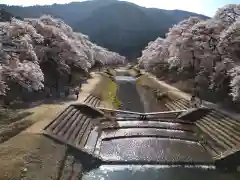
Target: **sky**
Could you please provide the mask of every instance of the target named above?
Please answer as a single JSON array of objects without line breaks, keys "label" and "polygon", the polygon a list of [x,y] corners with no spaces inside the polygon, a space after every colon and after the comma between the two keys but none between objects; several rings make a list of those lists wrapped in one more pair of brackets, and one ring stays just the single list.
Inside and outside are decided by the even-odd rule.
[{"label": "sky", "polygon": [[[198,13],[206,15],[212,17],[218,8],[219,8],[227,4],[240,4],[240,0],[125,0],[131,2],[132,2],[141,6],[158,8],[171,10],[174,9],[179,9]],[[47,4],[51,4],[56,3],[60,4],[68,3],[72,1],[77,1],[75,0],[40,0],[36,1],[32,0],[0,0],[0,4],[21,5],[26,6],[38,4],[42,5]]]}]

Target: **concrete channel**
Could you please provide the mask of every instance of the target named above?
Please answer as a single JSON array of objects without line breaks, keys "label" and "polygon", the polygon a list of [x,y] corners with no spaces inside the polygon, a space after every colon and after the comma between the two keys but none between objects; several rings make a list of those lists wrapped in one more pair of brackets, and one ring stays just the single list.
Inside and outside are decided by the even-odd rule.
[{"label": "concrete channel", "polygon": [[129,75],[128,71],[123,69],[118,69],[117,72],[116,81],[118,85],[118,98],[121,102],[122,106],[119,109],[124,110],[136,112],[143,112],[141,113],[148,112],[156,112],[163,111],[163,108],[161,108],[161,104],[158,103],[154,97],[153,92],[136,83],[136,78],[130,75]]},{"label": "concrete channel", "polygon": [[[75,158],[75,170],[72,169],[68,170],[75,173],[68,176],[63,173],[68,179],[91,180],[96,179],[107,180],[130,179],[137,179],[141,180],[150,179],[155,180],[159,179],[174,180],[180,179],[197,180],[205,179],[208,180],[236,180],[235,175],[216,171],[212,156],[206,148],[202,144],[201,140],[196,132],[196,126],[193,122],[185,121],[175,118],[160,118],[142,119],[130,117],[123,118],[118,115],[116,119],[118,126],[114,127],[111,126],[103,128],[100,134],[96,131],[91,130],[91,117],[86,117],[84,121],[73,118],[69,121],[67,116],[59,119],[59,126],[65,127],[63,122],[67,122],[74,130],[75,124],[85,124],[77,127],[79,132],[74,141],[67,143],[71,146],[72,144],[82,152],[74,151],[69,151]],[[118,85],[118,98],[122,105],[119,110],[131,111],[141,113],[148,112],[162,111],[161,104],[155,101],[152,92],[137,84],[135,78],[129,75],[127,70],[123,69],[118,69],[117,74],[115,78]],[[63,139],[71,134],[66,127],[64,132],[57,129],[58,125],[54,127],[52,132],[57,131],[53,136]],[[78,106],[72,106],[68,110],[77,116],[81,116],[81,112]],[[96,167],[92,168],[86,168],[84,164],[90,163],[96,161]],[[67,167],[70,161],[66,160],[64,169],[68,168]],[[96,159],[100,159],[99,163]]]},{"label": "concrete channel", "polygon": [[[155,180],[159,179],[168,180],[178,180],[182,179],[195,180],[200,180],[204,179],[209,180],[233,180],[239,176],[234,175],[218,171],[216,171],[214,165],[195,165],[191,166],[167,165],[169,163],[176,162],[177,165],[180,162],[188,162],[204,164],[211,161],[211,156],[199,142],[199,140],[194,133],[195,125],[190,123],[166,119],[141,121],[137,119],[126,118],[118,121],[120,128],[115,131],[109,132],[107,136],[107,141],[103,140],[100,153],[102,158],[107,161],[111,160],[116,161],[120,160],[126,162],[124,166],[117,163],[112,165],[103,165],[99,168],[85,173],[82,179],[87,180],[99,179],[108,180],[133,179],[146,180],[144,179]],[[154,99],[152,92],[136,83],[136,79],[123,70],[118,70],[117,72],[116,81],[119,87],[118,93],[118,97],[122,104],[120,109],[123,110],[138,112],[149,112],[162,111],[161,105]],[[140,163],[145,161],[146,162],[162,162],[163,165],[145,165]],[[139,162],[139,165],[131,165],[131,162]]]},{"label": "concrete channel", "polygon": [[[108,133],[108,140],[102,142],[101,155],[104,159],[113,160],[121,159],[125,161],[129,160],[140,161],[148,160],[149,161],[160,161],[164,162],[177,161],[198,161],[202,162],[207,161],[212,158],[198,142],[198,138],[194,135],[194,124],[185,124],[173,122],[164,122],[160,120],[156,121],[149,120],[145,121],[142,121],[138,119],[127,119],[118,121],[119,129],[109,134]],[[155,107],[157,106],[156,102],[151,102],[151,94],[145,92],[144,96],[149,95],[149,97],[141,98],[143,88],[136,84],[136,79],[133,77],[128,75],[127,71],[119,70],[117,72],[116,81],[119,87],[118,97],[122,104],[121,110],[124,110],[136,112],[151,112],[158,109]],[[146,109],[144,104],[148,104],[148,109]],[[143,103],[142,99],[149,101]],[[109,138],[111,136],[119,138]],[[149,151],[141,151],[144,149]],[[151,103],[155,103],[152,106]]]}]

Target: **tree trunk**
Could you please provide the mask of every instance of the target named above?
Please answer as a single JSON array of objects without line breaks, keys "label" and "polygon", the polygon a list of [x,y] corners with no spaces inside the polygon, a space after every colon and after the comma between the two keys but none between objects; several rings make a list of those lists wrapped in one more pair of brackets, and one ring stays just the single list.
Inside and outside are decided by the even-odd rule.
[{"label": "tree trunk", "polygon": [[59,81],[60,77],[59,73],[57,73],[56,78],[55,85],[56,89],[56,93],[57,97],[60,97],[59,85]]},{"label": "tree trunk", "polygon": [[71,84],[72,80],[73,76],[72,78],[72,74],[69,74],[68,79],[68,85]]}]

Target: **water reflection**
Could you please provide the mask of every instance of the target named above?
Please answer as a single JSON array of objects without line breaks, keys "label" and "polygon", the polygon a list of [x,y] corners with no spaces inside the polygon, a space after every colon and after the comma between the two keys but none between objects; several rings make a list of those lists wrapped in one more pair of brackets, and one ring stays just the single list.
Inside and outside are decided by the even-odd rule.
[{"label": "water reflection", "polygon": [[[152,138],[132,138],[128,140],[120,139],[109,141],[103,141],[100,154],[104,160],[122,161],[141,160],[157,161],[158,160],[163,162],[172,161],[179,162],[180,160],[188,162],[192,162],[195,161],[204,163],[204,160],[208,161],[211,157],[200,144],[195,142],[176,139],[172,140],[165,138],[160,139]],[[107,165],[91,171],[83,175],[83,180],[136,180],[235,180],[240,178],[234,178],[231,174],[227,174],[217,171],[214,166],[199,165],[197,166],[170,166],[166,165],[156,166],[149,165],[139,166],[135,165],[121,166],[115,166]],[[119,87],[119,98],[123,104],[123,109],[138,112],[145,112],[142,100],[140,98],[135,84],[136,78],[129,76],[124,76],[125,70],[121,70],[117,72],[118,76],[115,77]],[[145,125],[158,127],[160,123],[162,127],[170,128],[163,130],[167,133],[186,133],[185,131],[193,128],[189,125],[184,125],[179,123],[163,122],[130,122],[120,122],[120,126],[138,126]],[[153,105],[149,102],[149,111],[153,109],[157,111],[159,110],[152,107],[156,105],[156,103]],[[119,119],[125,119],[124,115],[118,115]],[[152,101],[148,98],[145,98],[145,101]],[[137,115],[129,115],[133,118]],[[130,133],[126,130],[123,130],[127,133]]]},{"label": "water reflection", "polygon": [[216,170],[214,166],[207,166],[203,165],[193,166],[187,166],[173,165],[175,166],[161,165],[156,166],[148,165],[141,166],[135,165],[124,165],[122,166],[102,166],[98,169],[96,169],[88,173],[83,176],[83,180],[94,180],[98,179],[105,180],[204,180],[236,180],[239,176],[239,174],[230,174],[221,172]]},{"label": "water reflection", "polygon": [[147,162],[151,161],[164,162],[180,162],[178,161],[185,162],[208,162],[211,158],[210,156],[200,144],[195,142],[190,141],[173,139],[171,140],[167,138],[147,138],[143,137],[141,138],[117,139],[109,141],[103,141],[101,145],[101,149],[100,156],[105,160],[110,160],[115,161],[120,159],[110,159],[116,157],[121,157],[121,160],[134,161],[143,161]]},{"label": "water reflection", "polygon": [[131,76],[117,76],[115,77],[116,81],[136,81],[136,78],[135,78]]},{"label": "water reflection", "polygon": [[118,85],[119,86],[118,91],[118,97],[121,102],[122,106],[121,105],[120,109],[129,111],[140,112],[144,112],[144,108],[142,103],[140,99],[140,96],[137,91],[136,86],[136,78],[135,78],[131,76],[116,76],[115,78]]}]

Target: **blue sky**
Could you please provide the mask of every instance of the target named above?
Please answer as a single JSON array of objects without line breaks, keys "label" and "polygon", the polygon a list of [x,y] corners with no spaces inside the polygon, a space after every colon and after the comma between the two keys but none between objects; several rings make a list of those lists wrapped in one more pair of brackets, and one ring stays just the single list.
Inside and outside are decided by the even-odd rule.
[{"label": "blue sky", "polygon": [[[209,16],[213,16],[215,12],[218,8],[223,6],[227,4],[240,4],[240,0],[127,0],[127,1],[135,3],[142,6],[148,7],[152,7],[166,9],[179,9],[204,14]],[[1,5],[2,4],[21,5],[25,6],[39,4],[44,5],[42,4],[62,3],[67,3],[75,0],[40,0],[36,1],[32,0],[0,0]]]}]

